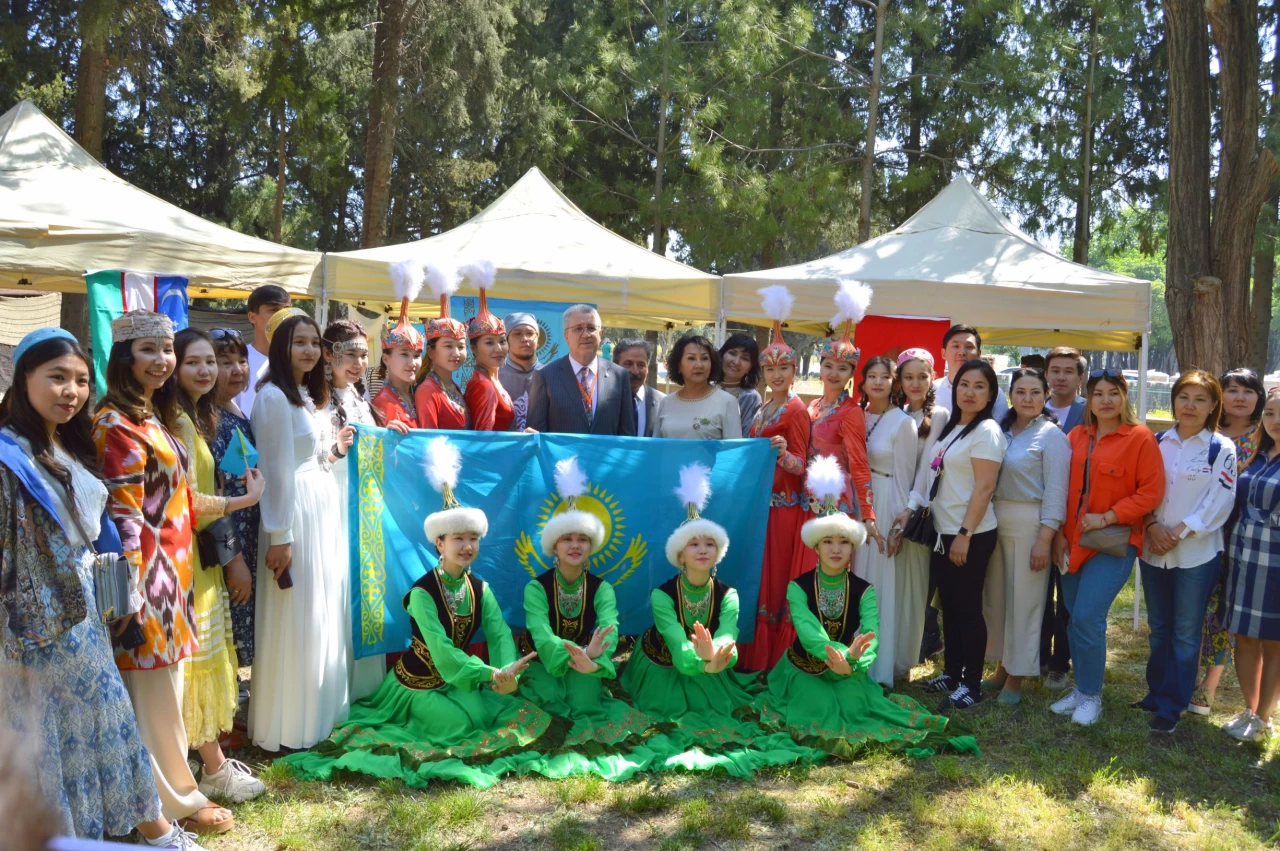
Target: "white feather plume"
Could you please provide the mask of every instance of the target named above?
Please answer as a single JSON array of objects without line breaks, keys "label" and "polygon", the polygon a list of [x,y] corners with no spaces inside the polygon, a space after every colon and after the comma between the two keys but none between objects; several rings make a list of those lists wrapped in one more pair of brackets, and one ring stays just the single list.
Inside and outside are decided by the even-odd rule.
[{"label": "white feather plume", "polygon": [[480,289],[489,289],[493,286],[496,275],[495,265],[489,260],[485,259],[458,267],[458,278],[463,280]]},{"label": "white feather plume", "polygon": [[846,479],[844,473],[836,457],[831,455],[824,455],[813,458],[808,467],[806,481],[806,490],[821,502],[830,497],[839,498],[844,492]]},{"label": "white feather plume", "polygon": [[423,268],[426,282],[434,297],[451,296],[458,290],[460,283],[454,270],[444,268],[433,263],[426,263]]},{"label": "white feather plume", "polygon": [[680,468],[680,485],[674,489],[674,493],[680,498],[682,505],[694,505],[699,513],[704,510],[711,494],[710,479],[710,470],[703,464],[695,462]]},{"label": "white feather plume", "polygon": [[554,476],[558,492],[562,499],[567,499],[585,494],[587,490],[587,478],[578,465],[577,456],[572,456],[561,460],[556,463]]},{"label": "white feather plume", "polygon": [[461,467],[461,459],[460,450],[445,437],[437,436],[428,442],[424,468],[432,488],[442,493],[446,484],[451,490],[456,486]]},{"label": "white feather plume", "polygon": [[421,292],[425,280],[424,271],[420,263],[412,260],[407,260],[392,265],[389,271],[397,301],[407,298],[411,301],[416,300]]},{"label": "white feather plume", "polygon": [[775,321],[782,322],[789,316],[794,304],[795,298],[785,285],[775,285],[758,289],[757,293],[762,297],[762,309],[766,316]]},{"label": "white feather plume", "polygon": [[846,281],[841,283],[839,288],[834,297],[837,311],[830,323],[832,328],[839,328],[845,321],[850,321],[855,325],[862,321],[866,314],[873,294],[872,289],[867,284],[857,281]]}]

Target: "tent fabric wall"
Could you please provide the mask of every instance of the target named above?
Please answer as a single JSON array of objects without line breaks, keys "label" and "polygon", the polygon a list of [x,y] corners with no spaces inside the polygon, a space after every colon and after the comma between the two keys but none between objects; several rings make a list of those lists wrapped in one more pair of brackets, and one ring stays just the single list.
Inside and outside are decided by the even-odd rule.
[{"label": "tent fabric wall", "polygon": [[261,283],[272,282],[299,296],[318,293],[320,253],[299,250],[260,239],[208,222],[125,182],[99,163],[29,101],[24,100],[0,117],[0,287],[20,286],[36,291],[85,292],[84,273],[117,267],[188,277],[191,297],[239,297]]},{"label": "tent fabric wall", "polygon": [[731,320],[765,324],[756,290],[764,285],[788,284],[797,300],[788,328],[822,334],[833,311],[832,298],[840,280],[860,280],[874,289],[870,312],[877,315],[940,315],[984,329],[992,341],[1043,346],[1070,342],[1082,348],[1132,350],[1150,322],[1150,283],[1073,263],[1049,251],[1016,228],[962,176],[894,231],[834,255],[794,266],[724,276],[724,315]]}]

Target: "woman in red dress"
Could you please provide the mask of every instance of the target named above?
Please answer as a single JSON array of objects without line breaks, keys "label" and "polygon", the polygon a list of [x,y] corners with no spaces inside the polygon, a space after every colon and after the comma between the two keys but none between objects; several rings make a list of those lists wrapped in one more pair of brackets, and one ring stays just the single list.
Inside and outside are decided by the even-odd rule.
[{"label": "woman in red dress", "polygon": [[501,319],[490,313],[487,306],[486,289],[492,285],[494,278],[494,268],[492,262],[485,261],[462,268],[463,278],[474,279],[479,288],[480,298],[478,314],[468,322],[468,335],[471,342],[475,368],[466,386],[465,401],[471,429],[479,431],[510,431],[516,417],[512,400],[498,378],[498,370],[506,360],[508,349],[505,327]]},{"label": "woman in red dress", "polygon": [[783,285],[761,289],[766,314],[775,320],[771,344],[760,353],[760,362],[770,396],[757,414],[749,434],[750,438],[768,438],[778,454],[774,473],[753,639],[749,644],[739,643],[739,668],[749,671],[771,669],[795,638],[786,600],[786,590],[790,581],[814,566],[814,552],[805,546],[799,531],[808,518],[803,497],[803,482],[809,450],[810,422],[804,403],[792,390],[796,374],[797,360],[795,351],[783,342],[780,323],[789,313],[794,299]]},{"label": "woman in red dress", "polygon": [[408,312],[409,304],[421,291],[424,281],[422,266],[412,261],[393,264],[390,271],[396,293],[401,298],[401,308],[398,321],[393,327],[384,327],[380,337],[382,350],[379,376],[385,383],[370,403],[385,423],[400,422],[411,428],[417,428],[417,416],[413,398],[413,387],[423,350],[424,343],[422,335],[409,323]]},{"label": "woman in red dress", "polygon": [[453,374],[465,362],[467,330],[465,324],[450,317],[448,299],[458,289],[459,283],[455,275],[437,267],[428,266],[426,270],[427,284],[440,301],[440,318],[430,320],[427,326],[427,352],[420,371],[420,381],[414,396],[419,428],[425,429],[462,430],[469,427],[465,400],[461,390],[454,381]]}]

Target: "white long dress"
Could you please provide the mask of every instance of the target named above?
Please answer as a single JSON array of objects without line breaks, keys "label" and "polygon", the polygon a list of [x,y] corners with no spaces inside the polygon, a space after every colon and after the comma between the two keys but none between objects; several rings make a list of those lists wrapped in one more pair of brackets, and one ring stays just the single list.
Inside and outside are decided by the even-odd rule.
[{"label": "white long dress", "polygon": [[[251,422],[258,443],[259,467],[266,485],[260,504],[262,521],[255,617],[255,659],[248,731],[255,744],[267,751],[308,748],[327,738],[335,724],[345,719],[348,711],[349,578],[339,519],[339,498],[334,476],[319,466],[320,432],[315,410],[304,393],[305,407],[293,406],[278,387],[267,385],[256,396]],[[271,545],[292,543],[291,588],[281,591],[264,561]]]},{"label": "white long dress", "polygon": [[[898,675],[905,675],[917,663],[922,643],[928,597],[930,564],[930,552],[926,546],[905,540],[897,556],[898,580],[896,613],[897,627],[895,658]],[[930,420],[930,432],[918,431],[924,417],[923,410],[907,412],[917,426],[917,443],[915,480],[908,506],[914,509],[927,503],[931,478],[925,458],[933,458],[932,449],[949,418],[948,410],[934,407]]]},{"label": "white long dress", "polygon": [[[882,518],[887,532],[893,518],[906,507],[916,471],[916,426],[914,420],[899,408],[890,408],[882,415],[866,412],[868,462],[871,469],[872,503],[876,517]],[[882,554],[874,541],[870,540],[856,552],[854,573],[874,586],[880,615],[879,634],[879,652],[869,671],[871,678],[884,685],[892,686],[895,674],[900,666],[897,659],[898,583],[896,557]]]},{"label": "white long dress", "polygon": [[[352,384],[342,388],[331,388],[332,395],[330,405],[318,414],[320,437],[320,461],[322,468],[331,470],[338,491],[340,534],[342,543],[340,560],[349,577],[349,589],[359,589],[358,576],[352,575],[350,570],[349,477],[349,462],[345,457],[330,465],[328,460],[330,447],[335,443],[338,431],[346,424],[376,425],[371,405],[358,393]],[[348,655],[349,695],[352,702],[372,694],[380,685],[386,674],[385,656],[381,653],[361,659],[355,659],[352,638],[353,601],[349,592],[347,599],[344,633]]]}]

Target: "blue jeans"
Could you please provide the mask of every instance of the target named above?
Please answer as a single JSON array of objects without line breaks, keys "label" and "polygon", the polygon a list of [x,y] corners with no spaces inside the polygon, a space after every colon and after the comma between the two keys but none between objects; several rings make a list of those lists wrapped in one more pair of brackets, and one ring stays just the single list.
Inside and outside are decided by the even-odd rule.
[{"label": "blue jeans", "polygon": [[1146,670],[1148,693],[1143,702],[1162,718],[1177,721],[1190,702],[1197,678],[1202,626],[1210,593],[1220,572],[1221,554],[1196,567],[1162,568],[1140,561],[1143,590],[1150,635],[1150,654]]},{"label": "blue jeans", "polygon": [[1075,670],[1076,688],[1085,695],[1101,696],[1106,662],[1106,634],[1108,612],[1114,600],[1127,581],[1136,557],[1136,548],[1130,544],[1123,558],[1096,552],[1077,572],[1062,574],[1062,592],[1069,614],[1068,641]]}]

